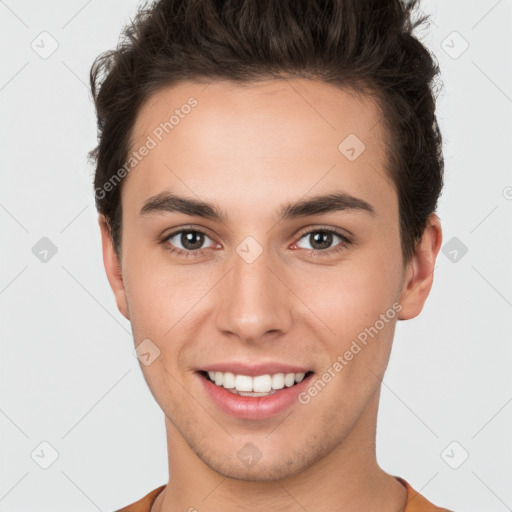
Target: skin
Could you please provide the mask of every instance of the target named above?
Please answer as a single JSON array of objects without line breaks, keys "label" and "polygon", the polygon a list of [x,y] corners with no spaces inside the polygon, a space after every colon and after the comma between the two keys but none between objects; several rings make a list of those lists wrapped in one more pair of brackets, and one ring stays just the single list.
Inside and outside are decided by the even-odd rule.
[{"label": "skin", "polygon": [[[405,266],[401,254],[397,194],[386,170],[386,136],[377,105],[368,98],[315,80],[273,80],[243,86],[221,81],[210,85],[188,82],[156,92],[143,106],[135,122],[131,146],[138,149],[155,127],[193,96],[199,103],[129,174],[122,185],[122,250],[119,259],[113,249],[107,223],[100,214],[104,264],[120,312],[131,321],[136,345],[148,337],[159,348],[161,354],[150,366],[140,365],[148,386],[165,415],[170,482],[157,499],[151,512],[188,511],[192,506],[199,511],[358,511],[403,512],[407,499],[405,488],[377,465],[375,449],[376,423],[381,383],[389,358],[396,322],[419,315],[433,282],[433,270],[442,239],[440,221],[433,213],[413,259]],[[241,420],[224,413],[205,395],[195,369],[220,361],[280,361],[309,367],[319,376],[350,348],[352,341],[397,302],[402,310],[307,404],[296,403],[281,415],[268,420]],[[376,214],[355,210],[338,211],[275,223],[276,213],[283,204],[318,195],[341,190],[369,202]],[[139,215],[145,200],[163,191],[214,203],[229,215],[226,223],[177,213]],[[206,232],[203,255],[186,257],[170,253],[159,240],[182,227]],[[323,229],[339,229],[352,234],[352,244],[346,245],[334,235],[325,252],[342,247],[336,254],[313,256],[314,234]],[[365,143],[365,151],[352,163],[337,148],[347,134],[354,134]],[[261,245],[262,254],[249,265],[235,250],[248,235]],[[253,443],[263,455],[257,463],[247,468],[236,455],[247,442]],[[187,251],[179,235],[166,243]]]}]

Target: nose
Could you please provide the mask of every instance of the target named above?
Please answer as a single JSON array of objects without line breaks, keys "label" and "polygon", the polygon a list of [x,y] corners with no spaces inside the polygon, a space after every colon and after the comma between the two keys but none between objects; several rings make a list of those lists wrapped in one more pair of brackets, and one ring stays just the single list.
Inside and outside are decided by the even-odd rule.
[{"label": "nose", "polygon": [[218,329],[225,335],[235,336],[247,343],[254,343],[275,337],[288,331],[292,323],[292,310],[293,294],[286,285],[286,280],[275,264],[271,263],[268,252],[264,251],[252,262],[236,253],[233,254],[231,270],[219,284],[220,288],[219,306],[217,310],[216,323]]}]

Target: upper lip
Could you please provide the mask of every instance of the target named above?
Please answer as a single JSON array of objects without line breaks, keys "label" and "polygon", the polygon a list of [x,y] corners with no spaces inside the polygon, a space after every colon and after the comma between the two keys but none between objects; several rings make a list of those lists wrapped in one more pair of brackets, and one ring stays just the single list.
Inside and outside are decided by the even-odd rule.
[{"label": "upper lip", "polygon": [[200,370],[208,372],[211,371],[226,372],[230,372],[237,375],[256,376],[268,374],[285,373],[306,373],[311,370],[301,366],[279,362],[271,362],[255,364],[250,364],[235,361],[227,362],[214,363],[200,367]]}]

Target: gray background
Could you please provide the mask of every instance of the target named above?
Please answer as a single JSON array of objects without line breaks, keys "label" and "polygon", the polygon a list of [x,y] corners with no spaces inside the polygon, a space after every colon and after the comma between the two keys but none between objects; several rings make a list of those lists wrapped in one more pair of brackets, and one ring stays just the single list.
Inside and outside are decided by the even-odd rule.
[{"label": "gray background", "polygon": [[[1,340],[0,377],[0,511],[111,511],[135,501],[168,479],[163,416],[147,388],[133,351],[130,326],[117,309],[102,266],[100,239],[93,199],[92,172],[85,155],[95,144],[96,128],[87,75],[95,55],[116,45],[121,28],[135,12],[136,0],[0,1],[0,40],[3,51],[0,72],[2,183],[0,190],[0,220],[2,239],[0,274]],[[430,1],[421,4],[424,11],[433,15],[429,32],[420,32],[442,66],[444,88],[439,98],[438,115],[445,141],[446,183],[438,211],[444,227],[443,253],[439,254],[432,293],[420,317],[399,323],[389,368],[384,380],[377,438],[379,462],[386,471],[403,477],[433,502],[458,511],[501,512],[512,508],[512,446],[512,401],[510,328],[512,317],[512,175],[510,166],[512,97],[511,45],[512,0]],[[54,255],[48,245],[47,237],[58,251]]]}]

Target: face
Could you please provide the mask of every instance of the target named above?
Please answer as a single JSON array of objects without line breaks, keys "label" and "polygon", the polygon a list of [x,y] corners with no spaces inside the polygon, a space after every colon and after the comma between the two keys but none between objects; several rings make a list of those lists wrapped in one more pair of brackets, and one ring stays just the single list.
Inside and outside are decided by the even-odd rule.
[{"label": "face", "polygon": [[[152,363],[140,365],[153,395],[165,414],[169,441],[177,452],[186,451],[222,475],[244,480],[266,480],[295,475],[349,448],[349,442],[371,438],[380,385],[389,357],[396,320],[418,315],[430,287],[429,274],[441,240],[433,242],[408,265],[402,264],[397,195],[386,169],[386,138],[377,107],[366,97],[319,82],[296,79],[239,86],[224,81],[211,84],[185,83],[158,92],[143,105],[134,127],[131,150],[152,147],[125,179],[122,190],[122,257],[117,261],[103,224],[104,260],[120,311],[131,321],[135,344],[146,343]],[[242,391],[247,384],[265,395],[249,397],[233,393],[233,383]],[[207,374],[228,386],[230,391],[209,381]],[[173,113],[172,127],[161,128]]]}]

